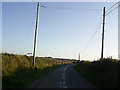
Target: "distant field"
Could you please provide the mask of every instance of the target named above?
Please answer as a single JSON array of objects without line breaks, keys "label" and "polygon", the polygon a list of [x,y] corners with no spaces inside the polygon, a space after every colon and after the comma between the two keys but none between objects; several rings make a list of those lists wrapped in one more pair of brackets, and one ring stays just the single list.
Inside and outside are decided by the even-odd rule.
[{"label": "distant field", "polygon": [[96,86],[96,87],[101,88],[120,88],[120,61],[119,61],[115,59],[107,58],[108,59],[104,59],[103,61],[98,60],[100,61],[89,62],[88,60],[87,62],[83,61],[80,62],[74,67],[76,71],[78,71],[80,74],[82,76],[88,80]]},{"label": "distant field", "polygon": [[45,75],[52,70],[57,68],[62,65],[71,63],[71,61],[59,60],[51,58],[43,58],[37,57],[36,60],[36,69],[33,68],[32,63],[32,57],[24,55],[18,55],[5,53],[3,54],[2,55],[2,87],[5,88],[6,88],[25,87],[32,83],[35,80]]}]

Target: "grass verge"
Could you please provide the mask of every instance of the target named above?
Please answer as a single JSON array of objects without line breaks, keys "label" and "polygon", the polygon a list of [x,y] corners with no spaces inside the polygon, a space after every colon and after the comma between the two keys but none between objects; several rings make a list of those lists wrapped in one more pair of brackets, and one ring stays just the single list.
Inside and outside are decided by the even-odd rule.
[{"label": "grass verge", "polygon": [[36,68],[33,68],[32,63],[32,58],[31,56],[19,55],[5,53],[3,54],[2,55],[2,86],[3,90],[5,88],[22,88],[26,87],[39,78],[47,74],[51,71],[65,64],[68,64],[72,62],[64,60],[59,60],[52,58],[43,58],[37,57],[36,60]]}]

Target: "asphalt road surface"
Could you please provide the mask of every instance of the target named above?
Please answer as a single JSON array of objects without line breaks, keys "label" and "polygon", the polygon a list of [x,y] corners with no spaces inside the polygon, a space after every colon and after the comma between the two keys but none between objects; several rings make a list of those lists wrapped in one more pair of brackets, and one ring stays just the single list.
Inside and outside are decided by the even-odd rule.
[{"label": "asphalt road surface", "polygon": [[29,88],[95,88],[95,86],[93,85],[78,74],[79,73],[75,71],[73,67],[75,65],[73,64],[68,64],[70,65],[65,65],[51,72],[47,75],[43,77],[38,80],[37,80],[28,87]]}]

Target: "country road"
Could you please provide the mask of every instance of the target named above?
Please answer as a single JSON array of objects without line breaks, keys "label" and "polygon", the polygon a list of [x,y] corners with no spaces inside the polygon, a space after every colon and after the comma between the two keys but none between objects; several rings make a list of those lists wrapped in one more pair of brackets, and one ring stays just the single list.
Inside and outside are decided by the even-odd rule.
[{"label": "country road", "polygon": [[94,88],[96,87],[89,82],[83,78],[75,71],[73,67],[75,65],[73,64],[68,64],[70,65],[65,65],[51,72],[47,75],[43,77],[38,80],[37,80],[28,87],[29,88]]}]

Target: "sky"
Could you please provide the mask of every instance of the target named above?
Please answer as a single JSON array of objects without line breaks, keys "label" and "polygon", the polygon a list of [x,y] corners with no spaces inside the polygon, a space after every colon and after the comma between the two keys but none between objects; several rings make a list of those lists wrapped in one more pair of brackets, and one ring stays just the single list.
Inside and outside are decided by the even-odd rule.
[{"label": "sky", "polygon": [[[118,58],[120,61],[120,18],[118,18]],[[118,8],[118,12],[120,12],[120,8]],[[118,13],[118,17],[120,17],[120,13]],[[119,4],[120,6],[120,1]]]},{"label": "sky", "polygon": [[2,3],[0,1],[0,51],[2,51]]},{"label": "sky", "polygon": [[[39,15],[39,19],[38,36],[37,43],[36,56],[45,57],[49,56],[52,57],[57,58],[61,58],[78,59],[78,54],[80,53],[82,61],[83,60],[97,60],[101,55],[101,42],[102,26],[102,22],[99,24],[101,25],[99,29],[97,29],[98,26],[100,21],[102,18],[103,11],[103,7],[107,7],[106,8],[107,11],[111,6],[115,4],[117,2],[41,2],[40,5],[43,5],[47,7],[47,8],[40,7]],[[3,2],[2,5],[2,51],[5,52],[19,54],[23,54],[32,53],[33,51],[34,32],[35,30],[35,20],[37,3],[35,2]],[[106,16],[105,31],[105,40],[104,53],[104,57],[108,57],[113,56],[113,58],[117,58],[118,56],[118,10],[116,9],[108,15]],[[97,32],[92,40],[88,43],[90,38],[93,36],[96,31],[97,30]]]}]

